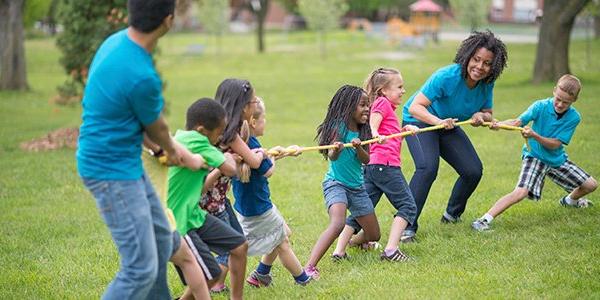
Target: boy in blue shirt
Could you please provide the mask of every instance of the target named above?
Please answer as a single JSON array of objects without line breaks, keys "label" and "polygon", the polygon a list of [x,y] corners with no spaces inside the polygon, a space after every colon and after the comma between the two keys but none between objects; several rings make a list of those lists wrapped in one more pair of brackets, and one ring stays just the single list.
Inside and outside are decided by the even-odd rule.
[{"label": "boy in blue shirt", "polygon": [[536,101],[519,118],[502,122],[494,122],[492,128],[497,129],[499,124],[505,124],[515,126],[523,126],[533,121],[532,127],[525,126],[522,135],[528,139],[529,147],[523,145],[523,160],[521,172],[516,188],[510,193],[499,199],[487,213],[472,223],[473,230],[482,231],[489,230],[491,221],[509,207],[527,197],[533,200],[540,200],[546,174],[553,181],[569,193],[558,201],[565,207],[584,208],[593,204],[583,197],[594,191],[598,185],[595,179],[579,167],[569,160],[563,145],[568,145],[576,128],[580,121],[580,115],[575,108],[570,106],[576,101],[581,88],[581,83],[574,75],[562,75],[553,91],[553,97]]}]

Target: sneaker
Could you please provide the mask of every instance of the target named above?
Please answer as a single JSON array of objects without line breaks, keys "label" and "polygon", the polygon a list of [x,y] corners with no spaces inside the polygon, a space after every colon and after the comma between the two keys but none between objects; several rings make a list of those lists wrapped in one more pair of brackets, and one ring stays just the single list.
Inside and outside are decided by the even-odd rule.
[{"label": "sneaker", "polygon": [[332,261],[335,262],[339,262],[343,260],[349,260],[350,256],[345,253],[341,255],[337,254],[333,254],[331,257]]},{"label": "sneaker", "polygon": [[490,230],[490,226],[488,222],[482,219],[476,219],[471,225],[472,228],[477,231],[481,232]]},{"label": "sneaker", "polygon": [[309,275],[307,279],[304,281],[295,281],[295,284],[302,286],[306,286],[307,285],[314,279]]},{"label": "sneaker", "polygon": [[396,249],[392,254],[388,256],[385,251],[382,252],[379,259],[384,260],[396,262],[401,262],[408,261],[410,258],[404,253],[398,249]]},{"label": "sneaker", "polygon": [[415,236],[416,234],[414,231],[410,230],[404,230],[401,237],[400,238],[400,242],[403,243],[411,243],[416,242]]},{"label": "sneaker", "polygon": [[576,204],[570,204],[566,202],[566,197],[567,196],[563,197],[559,200],[560,205],[567,207],[580,208],[585,208],[593,206],[593,202],[583,197],[578,200]]},{"label": "sneaker", "polygon": [[306,274],[314,280],[318,280],[320,278],[320,274],[319,270],[315,267],[310,265],[308,265],[305,269]]},{"label": "sneaker", "polygon": [[367,242],[359,245],[359,249],[364,250],[362,251],[367,251],[381,249],[381,244],[380,244],[377,242]]},{"label": "sneaker", "polygon": [[210,290],[210,294],[219,294],[226,293],[229,291],[228,287],[224,284],[220,284],[222,285],[212,287]]},{"label": "sneaker", "polygon": [[267,287],[271,284],[272,280],[272,276],[269,274],[261,274],[254,270],[248,277],[246,280],[247,283],[253,286],[258,288],[261,287]]},{"label": "sneaker", "polygon": [[458,223],[462,221],[460,218],[461,217],[454,217],[445,212],[442,216],[441,219],[441,223],[448,224],[453,224]]}]

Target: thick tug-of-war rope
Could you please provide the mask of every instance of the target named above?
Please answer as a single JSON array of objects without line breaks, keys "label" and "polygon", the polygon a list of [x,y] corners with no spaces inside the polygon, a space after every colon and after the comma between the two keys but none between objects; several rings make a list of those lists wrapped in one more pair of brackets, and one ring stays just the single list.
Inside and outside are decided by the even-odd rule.
[{"label": "thick tug-of-war rope", "polygon": [[[293,154],[297,152],[297,151],[301,153],[308,151],[312,151],[327,150],[336,148],[338,146],[332,145],[324,145],[320,146],[315,146],[296,148],[285,148],[282,153],[274,149],[267,150],[267,154],[271,156],[277,156],[283,154]],[[422,128],[416,132],[416,134],[431,131],[443,129],[445,125],[436,125],[433,126]],[[413,131],[405,131],[403,132],[397,133],[386,136],[385,135],[385,139],[388,139],[400,137],[405,137],[413,134]],[[523,131],[523,128],[515,126],[506,125],[502,124],[498,124],[498,128],[508,130],[519,131]],[[365,145],[374,143],[378,142],[381,138],[377,137],[368,140],[362,141],[360,145]],[[467,121],[456,122],[454,126],[459,126],[473,123],[472,120],[465,120]],[[482,126],[486,126],[487,127],[491,126],[492,122],[483,122]],[[342,146],[346,147],[353,147],[351,143],[346,143]]]}]

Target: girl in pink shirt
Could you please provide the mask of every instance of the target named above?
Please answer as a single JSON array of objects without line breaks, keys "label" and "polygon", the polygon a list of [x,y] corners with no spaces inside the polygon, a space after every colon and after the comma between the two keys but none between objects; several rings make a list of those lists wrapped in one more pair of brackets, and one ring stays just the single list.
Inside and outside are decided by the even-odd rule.
[{"label": "girl in pink shirt", "polygon": [[[369,122],[373,137],[379,137],[379,143],[370,146],[370,160],[364,171],[365,187],[374,207],[377,205],[382,195],[386,196],[397,211],[392,224],[387,244],[380,256],[382,260],[395,261],[406,261],[409,257],[399,250],[398,246],[401,235],[405,228],[414,221],[416,214],[416,206],[414,200],[401,170],[401,164],[400,155],[402,138],[385,139],[385,136],[405,131],[417,132],[419,128],[412,125],[408,125],[402,128],[395,112],[396,108],[402,103],[402,97],[405,92],[403,79],[399,71],[391,68],[378,68],[369,75],[365,82],[365,89],[368,94],[369,99],[372,103]],[[347,218],[345,227],[339,238],[338,243],[333,255],[334,260],[348,257],[345,252],[347,244],[361,245],[366,242],[360,226],[352,215]],[[352,239],[352,234],[359,233]]]}]

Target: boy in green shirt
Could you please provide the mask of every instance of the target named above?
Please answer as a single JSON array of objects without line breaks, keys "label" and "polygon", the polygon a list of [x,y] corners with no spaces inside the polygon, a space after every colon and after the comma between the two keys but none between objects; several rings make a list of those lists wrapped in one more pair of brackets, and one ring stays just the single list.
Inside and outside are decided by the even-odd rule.
[{"label": "boy in green shirt", "polygon": [[[177,225],[177,230],[182,236],[194,254],[208,281],[209,286],[214,284],[221,271],[210,251],[220,254],[230,253],[229,268],[231,272],[231,299],[242,299],[247,254],[247,243],[244,236],[216,217],[209,215],[199,207],[199,201],[205,178],[208,173],[207,169],[192,170],[176,166],[169,167],[167,206],[173,212]],[[236,176],[236,162],[230,154],[224,154],[213,145],[218,143],[226,124],[225,110],[219,103],[211,99],[203,98],[195,102],[188,108],[186,116],[186,131],[180,130],[176,132],[174,139],[194,154],[201,155],[208,166],[217,168],[226,176]],[[187,288],[184,297],[190,292]]]}]

